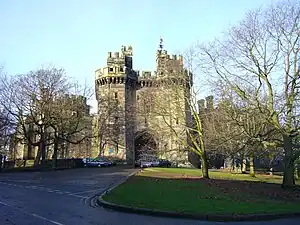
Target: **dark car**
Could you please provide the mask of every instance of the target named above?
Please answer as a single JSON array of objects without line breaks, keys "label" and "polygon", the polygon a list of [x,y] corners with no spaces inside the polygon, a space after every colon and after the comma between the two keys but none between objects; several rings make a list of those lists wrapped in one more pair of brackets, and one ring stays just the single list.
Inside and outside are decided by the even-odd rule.
[{"label": "dark car", "polygon": [[103,160],[109,163],[110,163],[111,166],[115,166],[116,164],[116,162],[107,157],[103,156],[99,156],[101,157],[97,157],[98,160],[98,158]]},{"label": "dark car", "polygon": [[100,156],[95,159],[97,159],[107,162],[109,166],[114,166],[117,164],[111,160],[107,157],[103,156]]},{"label": "dark car", "polygon": [[161,159],[160,158],[158,166],[161,167],[170,167],[171,166],[171,162],[169,160]]},{"label": "dark car", "polygon": [[85,165],[87,166],[85,167],[104,167],[111,166],[111,163],[108,162],[104,160],[100,159],[96,158],[98,159],[93,159],[87,160]]}]

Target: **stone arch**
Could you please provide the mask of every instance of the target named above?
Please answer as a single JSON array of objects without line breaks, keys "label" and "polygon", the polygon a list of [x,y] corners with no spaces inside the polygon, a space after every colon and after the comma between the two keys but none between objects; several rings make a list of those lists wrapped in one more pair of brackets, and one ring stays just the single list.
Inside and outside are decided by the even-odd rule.
[{"label": "stone arch", "polygon": [[148,130],[142,130],[137,132],[135,136],[135,160],[139,160],[140,159],[144,156],[146,155],[153,156],[158,156],[158,143],[155,137],[154,133],[147,129]]}]

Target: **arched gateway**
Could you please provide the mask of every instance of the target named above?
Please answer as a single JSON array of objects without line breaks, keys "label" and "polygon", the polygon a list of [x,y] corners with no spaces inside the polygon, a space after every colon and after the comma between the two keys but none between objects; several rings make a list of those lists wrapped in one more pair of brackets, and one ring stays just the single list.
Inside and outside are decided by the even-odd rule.
[{"label": "arched gateway", "polygon": [[135,159],[136,161],[144,157],[158,156],[158,144],[155,139],[155,137],[151,132],[147,130],[143,130],[136,133],[135,138]]}]

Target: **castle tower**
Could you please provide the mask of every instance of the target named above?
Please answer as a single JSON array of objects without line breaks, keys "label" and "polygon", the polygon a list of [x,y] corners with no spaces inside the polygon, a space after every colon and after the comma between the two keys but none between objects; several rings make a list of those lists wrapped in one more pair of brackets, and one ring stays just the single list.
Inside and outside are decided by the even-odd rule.
[{"label": "castle tower", "polygon": [[157,50],[156,59],[156,63],[157,73],[159,77],[164,77],[168,75],[168,76],[176,74],[177,75],[182,74],[183,70],[183,59],[182,55],[169,55],[167,51],[163,49],[163,40],[161,37],[160,42],[159,49]]},{"label": "castle tower", "polygon": [[168,55],[167,51],[163,49],[162,38],[160,45],[157,51],[156,60],[157,65],[156,72],[146,71],[137,72],[133,70],[132,51],[131,47],[122,46],[121,52],[108,53],[107,65],[95,72],[96,77],[95,80],[96,96],[98,104],[98,129],[99,144],[95,144],[99,147],[99,154],[115,156],[121,158],[126,158],[127,164],[132,164],[137,160],[153,155],[164,158],[181,161],[187,159],[185,148],[178,139],[173,131],[178,129],[178,133],[182,133],[182,126],[188,125],[191,120],[189,105],[186,100],[189,98],[190,88],[192,84],[190,81],[191,74],[183,67],[183,58],[179,55]]},{"label": "castle tower", "polygon": [[101,154],[107,151],[126,159],[128,164],[133,164],[134,158],[134,144],[135,122],[135,109],[136,93],[137,73],[133,70],[132,63],[132,46],[127,47],[123,46],[121,48],[121,52],[108,52],[107,65],[100,69],[96,70],[95,75],[96,76],[95,81],[96,97],[98,104],[98,116],[100,127],[98,128],[99,146],[99,153]]}]

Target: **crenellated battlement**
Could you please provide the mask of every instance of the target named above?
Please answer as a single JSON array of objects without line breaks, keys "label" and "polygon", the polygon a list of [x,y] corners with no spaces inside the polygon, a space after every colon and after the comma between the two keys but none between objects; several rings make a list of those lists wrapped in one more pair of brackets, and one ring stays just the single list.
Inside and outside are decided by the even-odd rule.
[{"label": "crenellated battlement", "polygon": [[183,65],[183,56],[174,54],[170,55],[166,50],[158,49],[157,52],[156,56],[157,72],[159,77],[172,76],[177,76],[181,74],[184,68]]},{"label": "crenellated battlement", "polygon": [[140,89],[146,87],[153,87],[168,86],[173,85],[184,86],[188,86],[192,85],[191,80],[191,76],[193,75],[186,70],[183,70],[182,75],[183,76],[158,76],[157,77],[156,72],[146,71],[137,71],[138,77],[138,86],[137,84],[138,89]]},{"label": "crenellated battlement", "polygon": [[[182,55],[170,54],[163,49],[162,38],[156,56],[156,71],[149,71],[145,70],[137,71],[133,70],[133,61],[132,57],[133,53],[131,46],[121,46],[120,51],[112,51],[107,53],[107,61],[105,66],[95,71],[95,79],[96,97],[98,104],[98,110],[101,114],[106,115],[109,127],[114,128],[103,131],[109,139],[107,149],[111,150],[113,148],[120,152],[120,146],[124,145],[124,151],[122,153],[126,158],[128,164],[133,164],[135,159],[139,157],[136,142],[136,131],[142,127],[156,129],[162,127],[161,133],[163,138],[156,139],[164,141],[158,145],[171,150],[179,146],[164,136],[167,129],[159,116],[160,114],[168,111],[174,114],[174,126],[178,127],[178,121],[182,122],[186,121],[187,116],[176,114],[179,103],[185,109],[185,97],[189,90],[191,85],[190,80],[191,75],[183,66],[183,59]],[[179,102],[173,101],[171,96],[178,93]],[[158,106],[164,106],[161,112]],[[113,135],[110,134],[113,129]],[[157,135],[160,135],[158,131]]]},{"label": "crenellated battlement", "polygon": [[127,77],[131,79],[135,77],[136,75],[135,71],[133,71],[132,66],[132,47],[130,46],[121,46],[121,51],[115,52],[108,52],[107,59],[107,64],[105,67],[97,69],[95,72],[95,80],[100,80],[102,81],[97,83],[101,84],[108,84],[107,79],[105,78],[110,78],[118,80],[118,78],[123,78]]},{"label": "crenellated battlement", "polygon": [[108,52],[108,54],[107,58],[110,59],[114,60],[119,59],[124,59],[126,57],[132,57],[133,53],[132,46],[121,46],[121,51],[113,52]]},{"label": "crenellated battlement", "polygon": [[156,78],[155,73],[154,73],[150,71],[138,71],[138,86],[139,88],[146,87],[153,87],[155,83]]},{"label": "crenellated battlement", "polygon": [[144,78],[149,79],[155,78],[154,74],[155,75],[152,71],[139,71],[139,77],[142,79],[146,79]]},{"label": "crenellated battlement", "polygon": [[[131,46],[121,46],[121,51],[115,52],[108,52],[107,59],[107,66],[110,67],[125,67],[132,68],[132,57],[133,53],[132,48]],[[113,72],[112,70],[111,72]],[[121,70],[120,72],[122,72]]]},{"label": "crenellated battlement", "polygon": [[163,59],[177,61],[181,63],[183,63],[183,56],[179,54],[180,55],[174,54],[168,54],[167,50],[157,50],[157,60],[159,60]]}]

